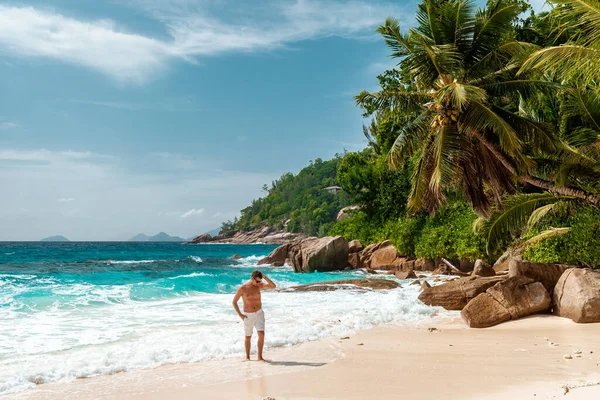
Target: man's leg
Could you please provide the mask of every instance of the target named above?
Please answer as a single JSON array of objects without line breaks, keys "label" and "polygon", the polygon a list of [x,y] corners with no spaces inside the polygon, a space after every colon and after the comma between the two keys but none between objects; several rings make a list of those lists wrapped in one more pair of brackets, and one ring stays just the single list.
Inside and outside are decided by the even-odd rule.
[{"label": "man's leg", "polygon": [[[251,336],[245,336],[245,343],[246,359],[249,360],[250,360],[250,356],[251,340]],[[260,334],[259,332],[259,336],[260,338]],[[259,354],[261,354],[260,352]],[[260,344],[260,341],[259,342]]]},{"label": "man's leg", "polygon": [[264,361],[262,354],[263,353],[264,339],[264,331],[257,331],[258,335],[258,361]]}]

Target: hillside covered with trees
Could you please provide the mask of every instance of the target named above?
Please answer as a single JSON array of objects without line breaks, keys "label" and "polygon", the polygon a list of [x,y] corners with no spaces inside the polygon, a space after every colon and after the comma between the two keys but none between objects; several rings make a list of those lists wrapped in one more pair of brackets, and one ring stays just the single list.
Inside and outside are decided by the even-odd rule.
[{"label": "hillside covered with trees", "polygon": [[318,158],[313,161],[296,175],[289,173],[283,175],[269,186],[263,185],[264,197],[254,200],[251,205],[243,209],[239,218],[223,223],[221,233],[225,234],[237,231],[247,231],[266,224],[292,232],[300,232],[310,235],[324,236],[334,226],[339,210],[349,204],[349,197],[344,192],[330,193],[326,188],[338,185],[337,172],[342,156],[337,156],[331,160],[325,161]]},{"label": "hillside covered with trees", "polygon": [[[316,161],[296,175],[287,174],[267,189],[268,194],[243,210],[240,219],[223,225],[225,229],[246,229],[264,223],[275,224],[293,232],[340,235],[367,243],[389,239],[405,254],[418,257],[485,258],[492,260],[509,248],[534,261],[574,263],[600,267],[600,3],[594,0],[552,0],[552,11],[536,15],[527,2],[516,0],[490,0],[482,10],[469,0],[423,0],[418,7],[415,28],[402,29],[395,18],[390,17],[377,29],[398,66],[379,76],[379,91],[358,93],[356,103],[371,121],[364,129],[369,144],[362,152],[348,153],[329,161]],[[337,211],[349,203],[361,207],[349,218],[334,224]],[[338,183],[344,191],[333,196],[322,189]]]}]

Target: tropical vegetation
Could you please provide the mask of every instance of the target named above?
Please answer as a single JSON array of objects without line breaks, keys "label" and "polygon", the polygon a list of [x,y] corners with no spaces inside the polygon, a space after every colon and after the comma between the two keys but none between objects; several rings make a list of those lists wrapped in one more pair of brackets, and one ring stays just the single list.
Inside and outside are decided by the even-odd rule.
[{"label": "tropical vegetation", "polygon": [[[379,91],[359,93],[355,99],[371,122],[363,128],[368,145],[365,150],[336,157],[327,181],[312,179],[309,185],[339,184],[345,191],[331,198],[319,191],[293,191],[289,183],[273,185],[267,196],[245,209],[234,227],[245,229],[263,221],[282,225],[288,219],[287,230],[317,234],[338,234],[371,242],[390,238],[403,253],[419,257],[486,258],[492,260],[508,248],[534,260],[600,266],[600,2],[596,0],[551,0],[550,11],[537,14],[523,0],[489,0],[484,8],[477,10],[472,0],[422,0],[417,9],[416,26],[404,30],[396,19],[390,17],[377,29],[398,65],[379,76]],[[359,206],[348,218],[334,224],[336,212],[347,203]],[[299,178],[288,175],[286,182]],[[313,174],[302,170],[299,175]]]}]

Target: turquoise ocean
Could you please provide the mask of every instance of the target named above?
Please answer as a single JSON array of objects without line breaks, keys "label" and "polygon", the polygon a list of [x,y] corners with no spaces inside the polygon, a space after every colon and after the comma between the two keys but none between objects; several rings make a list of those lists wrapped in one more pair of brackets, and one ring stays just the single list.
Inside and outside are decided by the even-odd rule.
[{"label": "turquoise ocean", "polygon": [[[54,243],[32,242],[0,242],[0,395],[30,389],[39,384],[139,369],[151,368],[170,363],[193,362],[243,356],[243,327],[231,304],[234,293],[257,267],[256,262],[276,247],[269,245],[233,245],[225,244],[185,245],[177,243],[85,242]],[[266,291],[263,295],[263,308],[266,314],[266,348],[288,346],[321,338],[347,334],[382,324],[411,324],[428,319],[440,312],[417,301],[418,287],[404,282],[402,288],[384,291],[346,290],[327,292]],[[281,288],[316,282],[365,277],[362,271],[345,271],[326,273],[296,274],[289,266],[279,267],[260,266],[261,270]],[[234,253],[245,258],[237,260],[230,259]]]}]

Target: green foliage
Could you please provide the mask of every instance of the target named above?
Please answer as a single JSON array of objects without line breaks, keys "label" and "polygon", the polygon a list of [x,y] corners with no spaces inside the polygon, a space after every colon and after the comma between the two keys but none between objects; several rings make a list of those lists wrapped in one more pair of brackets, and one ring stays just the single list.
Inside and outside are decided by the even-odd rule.
[{"label": "green foliage", "polygon": [[[593,207],[586,207],[581,209],[572,217],[567,222],[571,227],[568,233],[542,241],[526,248],[523,255],[524,258],[530,260],[538,262],[558,262],[595,267],[600,267],[600,213]],[[531,232],[532,235],[538,232]]]},{"label": "green foliage", "polygon": [[337,222],[330,232],[331,235],[340,235],[349,240],[358,239],[365,245],[389,239],[396,247],[400,253],[408,256],[430,258],[445,257],[451,259],[466,258],[470,259],[483,258],[485,254],[483,240],[473,232],[472,225],[477,216],[470,208],[466,202],[456,200],[444,206],[433,216],[423,214],[410,217],[405,216],[388,220],[382,223],[371,218],[362,211],[347,219]]},{"label": "green foliage", "polygon": [[465,202],[459,201],[449,203],[443,207],[433,216],[427,219],[415,248],[415,256],[420,257],[432,258],[443,257],[454,259],[468,258],[467,259],[485,258],[485,253],[484,242],[482,238],[474,233],[472,227],[477,216]]},{"label": "green foliage", "polygon": [[333,159],[326,161],[317,159],[308,166],[303,169],[296,175],[289,173],[284,174],[269,187],[265,185],[263,189],[267,196],[252,201],[251,205],[242,210],[240,220],[228,221],[222,225],[230,230],[251,230],[261,225],[266,224],[282,228],[287,224],[287,232],[302,232],[308,235],[318,235],[328,231],[332,226],[340,209],[348,204],[348,195],[343,192],[332,194],[323,189],[327,187],[337,185],[337,174],[338,166],[341,161],[341,156],[337,156]]},{"label": "green foliage", "polygon": [[362,210],[371,218],[380,221],[396,218],[405,213],[407,197],[410,189],[410,172],[409,168],[399,171],[391,170],[387,164],[385,155],[376,156],[368,149],[359,153],[349,153],[341,161],[339,167],[338,178],[341,186],[350,197],[351,203],[360,205]]}]

